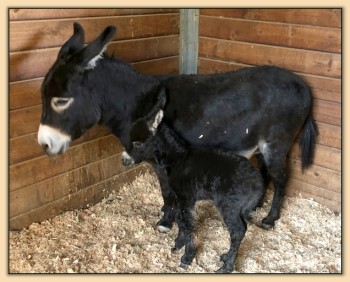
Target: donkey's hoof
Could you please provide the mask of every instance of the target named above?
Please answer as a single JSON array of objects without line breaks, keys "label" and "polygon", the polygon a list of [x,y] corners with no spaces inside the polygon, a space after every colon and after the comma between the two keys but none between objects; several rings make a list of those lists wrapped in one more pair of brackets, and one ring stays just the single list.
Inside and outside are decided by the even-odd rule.
[{"label": "donkey's hoof", "polygon": [[266,230],[269,230],[274,228],[274,225],[272,225],[268,224],[262,223],[258,226]]},{"label": "donkey's hoof", "polygon": [[275,224],[275,221],[274,220],[270,220],[270,219],[266,217],[266,218],[263,219],[260,226],[261,227],[266,230],[268,230],[274,228]]}]

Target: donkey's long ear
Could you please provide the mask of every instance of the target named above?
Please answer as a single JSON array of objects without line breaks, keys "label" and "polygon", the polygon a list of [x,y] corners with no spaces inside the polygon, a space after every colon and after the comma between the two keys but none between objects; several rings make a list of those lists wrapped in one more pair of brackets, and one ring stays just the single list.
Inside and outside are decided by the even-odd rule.
[{"label": "donkey's long ear", "polygon": [[97,60],[100,59],[102,54],[105,50],[109,41],[111,41],[114,36],[116,32],[116,28],[113,26],[108,26],[97,38],[82,50],[75,56],[71,59],[72,63],[79,65],[81,68],[86,69],[90,69],[94,67],[96,63]]},{"label": "donkey's long ear", "polygon": [[74,23],[74,32],[70,39],[69,38],[61,48],[58,54],[57,60],[60,61],[65,62],[69,60],[72,56],[76,54],[83,49],[84,45],[85,35],[84,31],[81,25],[77,23]]}]

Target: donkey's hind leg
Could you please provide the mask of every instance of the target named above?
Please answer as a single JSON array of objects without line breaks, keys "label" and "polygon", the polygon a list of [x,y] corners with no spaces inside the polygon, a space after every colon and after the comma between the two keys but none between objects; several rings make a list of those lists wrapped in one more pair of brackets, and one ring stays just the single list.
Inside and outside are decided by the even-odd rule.
[{"label": "donkey's hind leg", "polygon": [[263,152],[264,159],[266,163],[268,172],[271,176],[274,188],[274,194],[270,210],[267,216],[262,221],[262,228],[269,229],[274,227],[275,222],[280,216],[280,211],[285,193],[285,189],[288,179],[287,169],[286,165],[286,161],[287,153],[291,145],[286,143],[281,146],[281,144],[268,144]]},{"label": "donkey's hind leg", "polygon": [[261,199],[256,207],[261,207],[263,203],[264,199],[265,193],[271,181],[271,177],[268,171],[267,165],[264,159],[264,156],[260,153],[255,155],[257,156],[256,157],[258,165],[259,170],[261,175],[263,179],[264,187],[264,195]]}]

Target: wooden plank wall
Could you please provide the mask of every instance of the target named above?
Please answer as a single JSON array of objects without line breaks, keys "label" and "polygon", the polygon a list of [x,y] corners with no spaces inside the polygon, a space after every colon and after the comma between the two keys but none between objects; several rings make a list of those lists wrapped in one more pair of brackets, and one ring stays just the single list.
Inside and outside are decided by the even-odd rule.
[{"label": "wooden plank wall", "polygon": [[37,131],[40,120],[41,108],[40,87],[44,76],[54,61],[61,45],[71,36],[74,21],[81,23],[86,33],[86,43],[90,42],[108,25],[115,25],[118,29],[116,36],[108,47],[108,52],[114,52],[119,57],[132,64],[137,69],[145,73],[152,74],[178,73],[179,17],[179,9],[9,9],[9,81],[9,178],[10,194],[9,199],[10,221],[10,229],[19,229],[27,226],[33,222],[41,221],[67,210],[82,207],[100,200],[112,190],[133,179],[143,168],[139,167],[128,171],[120,164],[120,155],[122,147],[116,138],[103,128],[96,126],[78,140],[74,141],[68,151],[62,156],[51,158],[45,156],[37,142]]},{"label": "wooden plank wall", "polygon": [[311,87],[314,97],[314,117],[318,126],[320,135],[317,141],[315,156],[313,166],[302,174],[300,167],[300,156],[297,144],[293,146],[289,156],[290,173],[291,177],[286,191],[290,195],[311,198],[327,206],[336,212],[340,212],[341,206],[341,9],[201,9],[199,23],[199,56],[198,73],[205,73],[222,72],[255,65],[276,65],[295,72],[305,79]]}]

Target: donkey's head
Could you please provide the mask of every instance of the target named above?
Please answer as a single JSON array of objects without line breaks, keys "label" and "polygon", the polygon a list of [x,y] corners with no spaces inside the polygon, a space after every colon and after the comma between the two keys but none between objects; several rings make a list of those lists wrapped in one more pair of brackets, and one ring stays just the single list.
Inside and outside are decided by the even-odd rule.
[{"label": "donkey's head", "polygon": [[38,141],[48,155],[53,156],[62,153],[68,148],[71,141],[79,137],[88,129],[98,122],[101,116],[98,99],[90,91],[92,87],[86,85],[89,81],[89,72],[95,67],[105,50],[108,43],[113,37],[117,29],[112,26],[107,27],[95,40],[88,45],[84,47],[84,30],[79,24],[74,23],[74,33],[68,41],[61,48],[55,62],[47,74],[43,82],[41,90],[42,100],[42,114],[38,134]]}]

